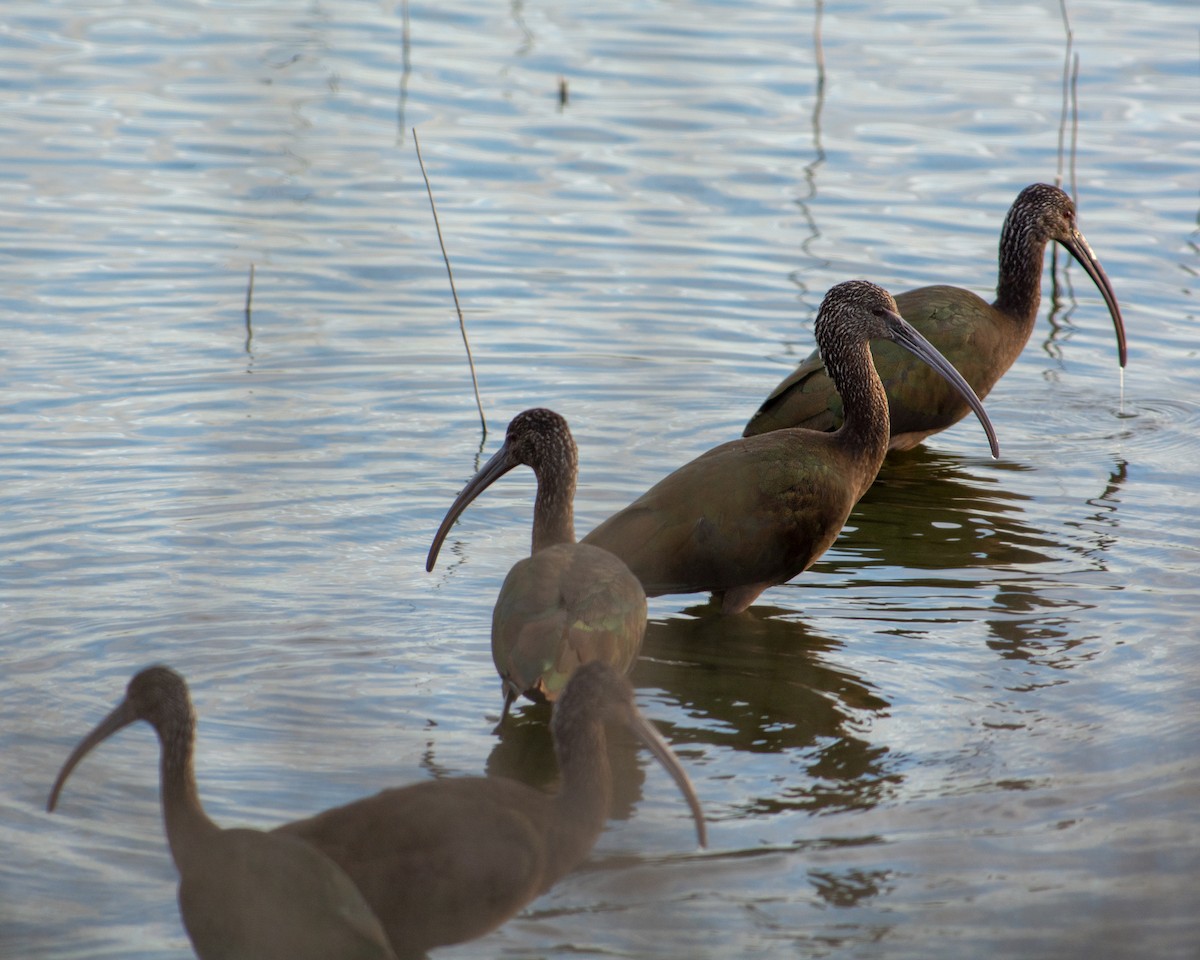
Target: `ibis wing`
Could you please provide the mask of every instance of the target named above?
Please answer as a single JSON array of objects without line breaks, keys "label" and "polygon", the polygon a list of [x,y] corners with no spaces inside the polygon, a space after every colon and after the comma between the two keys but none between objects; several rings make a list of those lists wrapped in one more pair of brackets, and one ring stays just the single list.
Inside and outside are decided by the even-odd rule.
[{"label": "ibis wing", "polygon": [[837,451],[827,433],[776,432],[733,441],[714,448],[663,479],[628,507],[609,518],[585,537],[584,542],[609,550],[625,562],[642,583],[648,595],[725,590],[746,585],[783,583],[803,570],[832,543],[861,491],[846,482]]},{"label": "ibis wing", "polygon": [[606,551],[583,544],[560,544],[542,550],[514,565],[505,581],[493,611],[492,642],[493,655],[499,674],[523,692],[534,691],[550,700],[555,699],[578,664],[600,659],[622,672],[628,671],[640,648],[646,621],[646,597],[639,582],[621,561]]},{"label": "ibis wing", "polygon": [[801,427],[826,432],[836,429],[843,420],[842,402],[825,370],[818,352],[814,350],[792,373],[779,383],[748,422],[743,432],[744,438],[788,427]]},{"label": "ibis wing", "polygon": [[498,926],[557,879],[538,818],[550,817],[548,809],[540,813],[531,807],[526,786],[498,778],[449,778],[386,791],[277,829],[309,841],[344,868],[379,918],[399,956],[420,955],[434,946],[459,942],[479,936]]},{"label": "ibis wing", "polygon": [[300,960],[327,960],[332,956],[348,960],[395,960],[382,926],[346,873],[318,850],[298,838],[252,830],[236,829],[222,831],[206,842],[206,849],[196,855],[221,863],[221,870],[188,870],[179,884],[179,911],[200,960],[267,960],[278,956]]},{"label": "ibis wing", "polygon": [[[895,297],[901,315],[958,369],[980,398],[984,398],[1021,351],[1033,327],[1017,336],[997,326],[992,307],[974,293],[954,286],[934,285],[903,292]],[[886,339],[871,341],[872,358],[888,397],[892,437],[911,436],[918,440],[952,425],[970,413],[970,407],[939,374],[907,350]],[[818,352],[814,351],[774,389],[745,427],[744,437],[797,426],[825,432],[835,430],[843,421],[843,404],[825,370]]]}]

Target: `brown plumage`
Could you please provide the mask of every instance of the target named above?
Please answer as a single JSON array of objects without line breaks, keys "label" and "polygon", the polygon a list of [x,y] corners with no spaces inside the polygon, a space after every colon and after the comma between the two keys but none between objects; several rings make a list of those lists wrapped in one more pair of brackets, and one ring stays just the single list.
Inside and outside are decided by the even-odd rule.
[{"label": "brown plumage", "polygon": [[603,828],[611,801],[611,779],[606,746],[605,722],[622,722],[643,740],[675,780],[690,805],[701,846],[706,840],[703,816],[689,780],[668,746],[637,710],[629,683],[606,664],[594,661],[577,668],[556,704],[551,725],[562,783],[555,796],[503,778],[458,778],[435,780],[393,789],[279,828],[280,832],[307,840],[344,868],[381,920],[399,958],[420,957],[430,948],[478,937],[499,926],[585,858]]},{"label": "brown plumage", "polygon": [[[1032,184],[1019,194],[1009,211],[1000,237],[997,297],[991,305],[966,289],[943,285],[929,286],[898,294],[896,301],[900,314],[955,366],[980,399],[987,395],[1020,354],[1031,335],[1040,305],[1044,250],[1051,240],[1062,244],[1096,284],[1110,312],[1116,332],[1120,366],[1126,363],[1125,331],[1119,307],[1106,273],[1077,227],[1075,205],[1061,189],[1045,184]],[[962,419],[971,410],[956,390],[910,354],[885,340],[871,344],[874,363],[888,396],[892,450],[905,450]],[[843,421],[843,403],[816,350],[774,389],[748,423],[743,435],[749,437],[792,426],[831,432]]]},{"label": "brown plumage", "polygon": [[870,339],[887,338],[910,351],[946,378],[976,412],[987,433],[994,457],[999,454],[993,430],[982,406],[960,375],[898,314],[895,302],[885,290],[862,280],[835,285],[825,296],[816,318],[816,337],[827,368],[847,410],[843,426],[832,434],[794,427],[719,445],[669,475],[627,507],[606,520],[582,541],[605,549],[624,560],[650,595],[711,591],[728,614],[746,609],[765,588],[787,581],[804,570],[833,543],[852,508],[873,481],[886,454],[889,434],[888,405],[868,347]]},{"label": "brown plumage", "polygon": [[52,812],[68,775],[90,750],[125,726],[143,719],[154,728],[161,742],[161,792],[167,838],[180,878],[178,897],[183,923],[200,960],[396,960],[379,922],[345,872],[310,845],[291,836],[246,829],[221,829],[207,817],[200,803],[193,767],[195,719],[185,680],[167,667],[154,666],[139,672],[129,683],[125,699],[76,747],[60,771],[47,803]]},{"label": "brown plumage", "polygon": [[492,656],[502,680],[505,717],[513,701],[522,694],[536,701],[554,701],[573,670],[586,661],[601,660],[624,674],[633,666],[644,636],[647,612],[646,598],[639,582],[617,557],[597,547],[575,543],[573,501],[577,479],[577,448],[565,419],[550,409],[536,408],[519,413],[509,424],[503,445],[469,482],[450,507],[435,536],[427,558],[427,570],[432,570],[446,535],[468,504],[493,482],[519,464],[532,467],[538,484],[534,508],[531,556],[514,564],[502,585],[492,616]]}]

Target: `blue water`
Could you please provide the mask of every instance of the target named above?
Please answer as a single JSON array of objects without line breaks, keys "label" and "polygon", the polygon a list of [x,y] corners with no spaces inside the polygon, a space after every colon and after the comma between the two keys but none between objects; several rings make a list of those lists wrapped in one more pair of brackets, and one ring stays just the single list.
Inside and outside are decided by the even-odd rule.
[{"label": "blue water", "polygon": [[[889,462],[834,547],[803,577],[766,593],[752,616],[721,621],[698,615],[698,597],[658,597],[635,678],[640,704],[682,755],[710,818],[711,849],[699,853],[673,785],[646,761],[589,861],[492,936],[438,953],[456,957],[1188,957],[1200,942],[1200,669],[1193,650],[1200,606],[1196,296],[1200,108],[1194,4],[1126,0],[1069,5],[1077,121],[1062,126],[1066,34],[1059,4],[775,3],[411,4],[385,4],[9,2],[0,28],[0,304],[5,314],[0,440],[0,956],[43,959],[188,956],[157,804],[156,741],[144,724],[107,743],[74,773],[53,816],[44,797],[70,747],[115,703],[137,667],[164,660],[188,676],[200,719],[197,763],[204,803],[218,822],[267,827],[397,783],[487,772],[552,779],[542,715],[526,711],[503,740],[491,732],[501,703],[487,640],[491,607],[506,569],[528,549],[532,476],[514,471],[472,507],[428,575],[424,555],[444,510],[519,409],[548,404],[568,417],[580,447],[580,533],[698,453],[733,436],[790,365],[810,350],[813,311],[833,282],[862,275],[896,291],[935,281],[991,291],[999,224],[1021,186],[1061,175],[1079,197],[1080,225],[1115,285],[1130,336],[1130,366],[1120,378],[1108,313],[1084,274],[1059,253],[1031,344],[986,401],[1003,449],[995,462],[970,421]],[[458,326],[412,140],[417,127],[472,344],[490,431],[481,436]]]}]

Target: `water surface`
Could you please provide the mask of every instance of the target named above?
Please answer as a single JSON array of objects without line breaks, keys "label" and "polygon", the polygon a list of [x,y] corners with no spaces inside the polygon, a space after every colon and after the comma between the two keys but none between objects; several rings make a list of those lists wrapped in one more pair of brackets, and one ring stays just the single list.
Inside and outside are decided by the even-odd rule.
[{"label": "water surface", "polygon": [[[434,776],[501,773],[552,782],[543,713],[527,709],[502,739],[491,732],[501,702],[487,642],[491,605],[508,566],[528,549],[532,476],[514,472],[473,506],[429,575],[423,557],[444,510],[519,409],[548,404],[568,416],[581,449],[580,533],[685,461],[737,433],[766,393],[811,346],[812,313],[830,284],[863,275],[895,290],[945,280],[988,293],[1003,213],[1024,184],[1073,175],[1082,225],[1124,304],[1131,358],[1122,384],[1105,306],[1082,272],[1059,255],[1031,344],[987,400],[1004,454],[995,462],[970,421],[889,462],[834,547],[802,578],[766,593],[751,616],[716,621],[691,597],[658,598],[635,679],[641,704],[683,756],[710,818],[711,850],[696,852],[685,808],[657,768],[625,769],[612,822],[587,863],[491,937],[441,952],[454,957],[1194,957],[1200,933],[1198,561],[1197,189],[1196,13],[1191,3],[1121,1],[1072,4],[1069,52],[1059,4],[774,3],[419,5],[386,4],[13,2],[0,26],[3,396],[0,412],[0,658],[0,956],[30,958],[187,956],[157,804],[155,738],[143,725],[122,733],[76,771],[54,816],[44,797],[71,745],[113,705],[136,668],[164,660],[189,677],[200,719],[197,763],[205,805],[220,823],[268,826],[392,785]],[[410,129],[417,126],[473,344],[490,433],[483,438]],[[1066,54],[1078,53],[1076,128],[1061,125]]]}]

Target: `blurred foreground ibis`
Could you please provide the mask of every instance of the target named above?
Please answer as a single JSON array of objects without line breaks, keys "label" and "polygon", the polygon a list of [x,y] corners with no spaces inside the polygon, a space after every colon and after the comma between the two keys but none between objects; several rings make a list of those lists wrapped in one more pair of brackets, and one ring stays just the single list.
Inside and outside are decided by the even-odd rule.
[{"label": "blurred foreground ibis", "polygon": [[208,960],[396,960],[379,921],[341,868],[310,844],[290,835],[247,829],[222,829],[207,817],[201,805],[193,768],[195,719],[185,679],[165,666],[152,666],[136,674],[128,685],[125,699],[80,742],[62,767],[48,800],[48,810],[53,811],[66,779],[86,754],[106,738],[138,720],[144,720],[156,730],[161,744],[161,793],[167,839],[180,879],[178,897],[182,920],[198,957]]},{"label": "blurred foreground ibis", "polygon": [[560,790],[554,796],[505,778],[446,778],[389,790],[279,828],[279,833],[306,839],[344,868],[381,920],[395,950],[401,959],[420,957],[429,949],[478,937],[494,929],[551,886],[586,857],[603,828],[611,802],[612,780],[606,745],[605,722],[620,722],[631,728],[672,776],[689,803],[701,846],[707,841],[701,809],[688,777],[667,744],[636,708],[629,683],[608,665],[594,661],[576,668],[554,707],[551,729],[560,771]]}]

